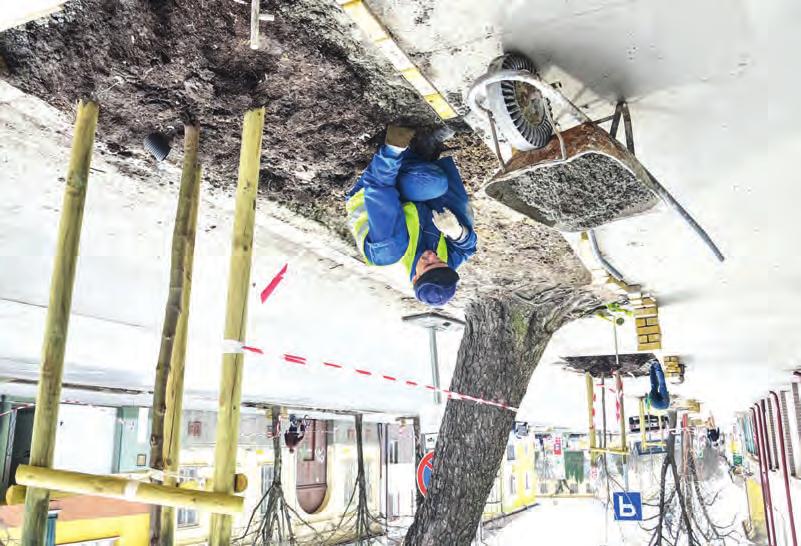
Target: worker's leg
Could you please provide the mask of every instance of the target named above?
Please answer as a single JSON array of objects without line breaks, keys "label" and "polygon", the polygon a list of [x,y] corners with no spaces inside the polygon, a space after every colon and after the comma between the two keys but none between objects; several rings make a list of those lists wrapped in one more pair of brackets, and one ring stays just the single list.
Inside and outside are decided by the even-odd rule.
[{"label": "worker's leg", "polygon": [[650,375],[651,389],[649,396],[652,406],[656,409],[665,409],[669,407],[669,394],[667,388],[663,371],[659,362],[652,362],[650,370]]},{"label": "worker's leg", "polygon": [[445,172],[435,164],[414,158],[405,159],[398,175],[397,186],[402,202],[427,202],[442,197],[448,190],[448,178]]},{"label": "worker's leg", "polygon": [[656,363],[656,372],[658,381],[660,396],[665,399],[669,401],[669,395],[664,373],[660,363]]}]

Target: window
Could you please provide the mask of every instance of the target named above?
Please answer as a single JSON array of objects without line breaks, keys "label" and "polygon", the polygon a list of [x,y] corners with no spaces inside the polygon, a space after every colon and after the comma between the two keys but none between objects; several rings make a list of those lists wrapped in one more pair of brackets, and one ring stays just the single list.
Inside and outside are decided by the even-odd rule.
[{"label": "window", "polygon": [[399,460],[399,440],[390,440],[388,452],[389,464],[397,464]]},{"label": "window", "polygon": [[510,461],[514,461],[516,458],[515,445],[510,443],[507,447],[507,460]]},{"label": "window", "polygon": [[274,465],[263,465],[261,468],[261,502],[260,509],[262,514],[266,512],[268,500],[265,496],[273,482],[274,476]]},{"label": "window", "polygon": [[[178,527],[188,527],[197,526],[199,523],[198,511],[184,508],[179,508],[177,514],[177,523]],[[182,481],[196,479],[199,477],[198,471],[198,467],[186,467],[180,469],[179,474]]]},{"label": "window", "polygon": [[527,492],[531,491],[530,476],[530,475],[527,471],[525,474],[525,488],[526,492]]},{"label": "window", "polygon": [[509,480],[509,489],[510,495],[512,495],[513,496],[517,494],[516,483],[516,478],[514,474],[511,474]]},{"label": "window", "polygon": [[190,421],[187,425],[187,435],[192,438],[200,438],[202,434],[202,421]]}]

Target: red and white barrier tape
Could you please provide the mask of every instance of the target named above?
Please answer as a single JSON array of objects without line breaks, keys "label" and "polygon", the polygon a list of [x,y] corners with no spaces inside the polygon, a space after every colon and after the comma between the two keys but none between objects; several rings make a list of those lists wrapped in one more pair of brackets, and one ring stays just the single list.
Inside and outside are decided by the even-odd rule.
[{"label": "red and white barrier tape", "polygon": [[235,340],[223,340],[223,353],[230,354],[248,353],[260,357],[294,365],[311,366],[344,372],[351,372],[360,376],[374,378],[386,383],[407,388],[422,389],[432,392],[439,392],[451,399],[463,400],[517,412],[519,408],[511,406],[502,402],[488,400],[452,391],[421,382],[398,377],[367,369],[354,367],[323,360],[319,361],[310,360],[305,357],[286,353],[276,352],[270,354],[264,349]]}]

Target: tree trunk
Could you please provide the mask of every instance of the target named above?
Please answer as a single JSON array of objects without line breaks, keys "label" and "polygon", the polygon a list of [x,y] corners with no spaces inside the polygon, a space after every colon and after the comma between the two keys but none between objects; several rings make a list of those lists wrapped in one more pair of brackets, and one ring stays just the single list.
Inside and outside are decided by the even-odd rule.
[{"label": "tree trunk", "polygon": [[[499,401],[517,407],[522,400],[533,372],[552,334],[565,323],[585,313],[598,302],[592,295],[572,288],[550,287],[521,296],[487,297],[469,305],[466,314],[467,322],[450,389],[484,399]],[[464,401],[448,400],[435,451],[433,473],[427,496],[417,512],[405,540],[406,546],[468,545],[473,539],[506,446],[515,415],[512,411]]]}]

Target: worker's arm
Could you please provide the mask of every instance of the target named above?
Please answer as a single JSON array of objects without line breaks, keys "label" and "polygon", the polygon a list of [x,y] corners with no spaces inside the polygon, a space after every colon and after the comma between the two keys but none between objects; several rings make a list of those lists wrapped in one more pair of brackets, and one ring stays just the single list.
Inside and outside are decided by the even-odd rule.
[{"label": "worker's arm", "polygon": [[465,261],[475,254],[477,247],[477,236],[471,226],[463,226],[465,234],[460,239],[456,241],[446,238],[448,250],[448,263],[449,267],[456,269]]},{"label": "worker's arm", "polygon": [[[436,205],[435,225],[445,234],[448,248],[448,265],[455,269],[475,253],[477,246],[477,236],[473,228],[473,212],[460,174],[451,156],[437,160],[435,164],[445,171],[448,177],[448,191],[439,201]],[[448,239],[447,234],[452,230],[439,228],[438,215],[444,212],[453,219],[451,223],[455,221],[461,229],[456,229]]]}]

